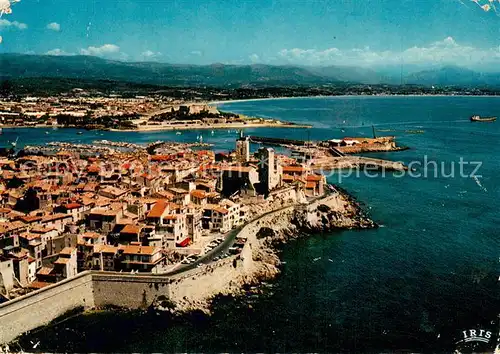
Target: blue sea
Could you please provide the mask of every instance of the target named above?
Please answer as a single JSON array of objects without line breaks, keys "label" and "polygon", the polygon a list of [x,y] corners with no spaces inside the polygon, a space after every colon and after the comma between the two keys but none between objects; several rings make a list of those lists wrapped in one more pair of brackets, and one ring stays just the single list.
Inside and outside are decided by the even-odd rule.
[{"label": "blue sea", "polygon": [[[197,313],[181,318],[169,318],[138,312],[116,313],[108,312],[75,318],[31,335],[42,342],[38,349],[48,351],[266,351],[352,352],[381,351],[452,351],[463,330],[487,328],[498,334],[497,317],[500,313],[500,296],[498,278],[500,274],[500,123],[473,123],[468,120],[471,115],[500,115],[500,97],[330,97],[235,102],[219,105],[221,110],[312,124],[312,129],[288,129],[274,128],[248,129],[245,134],[300,139],[327,139],[351,136],[394,135],[398,143],[410,149],[398,152],[369,154],[371,156],[406,162],[415,168],[414,174],[376,176],[332,174],[328,181],[340,185],[358,199],[381,228],[359,231],[346,231],[317,235],[292,242],[284,247],[281,257],[286,262],[281,276],[274,282],[263,287],[263,295],[246,299],[218,299],[211,318]],[[39,144],[50,141],[90,142],[100,139],[145,143],[157,140],[193,141],[200,134],[218,150],[233,149],[237,132],[224,130],[211,131],[138,133],[86,132],[79,136],[74,129],[47,130],[33,129],[4,130],[0,145],[19,138],[18,145]]]}]

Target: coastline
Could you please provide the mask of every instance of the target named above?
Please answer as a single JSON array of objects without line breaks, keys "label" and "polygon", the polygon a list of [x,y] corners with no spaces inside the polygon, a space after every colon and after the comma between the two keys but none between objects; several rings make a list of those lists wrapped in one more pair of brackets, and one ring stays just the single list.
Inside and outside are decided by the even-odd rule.
[{"label": "coastline", "polygon": [[[298,129],[311,128],[313,125],[289,123],[290,122],[277,121],[279,122],[257,123],[227,123],[207,125],[194,124],[192,125],[180,125],[176,126],[172,125],[139,126],[137,129],[120,129],[116,128],[104,129],[91,129],[97,131],[129,132],[140,132],[163,131],[195,130],[215,130],[230,129],[257,128],[296,128]],[[60,129],[67,129],[65,128],[87,130],[85,127],[79,127],[46,125],[26,126],[0,125],[0,128],[5,129],[24,129],[28,128],[43,129],[51,129],[55,128]]]},{"label": "coastline", "polygon": [[[336,188],[335,191],[316,198],[304,204],[297,201],[301,198],[297,192],[294,198],[294,202],[275,209],[270,212],[263,214],[244,225],[234,239],[246,239],[246,243],[240,256],[235,256],[205,265],[199,271],[198,275],[188,272],[182,280],[190,283],[188,290],[180,291],[173,289],[173,296],[170,300],[175,304],[174,309],[170,308],[168,311],[182,314],[191,311],[202,311],[210,315],[214,299],[219,296],[238,296],[246,294],[246,289],[250,287],[259,287],[260,283],[274,280],[281,272],[282,263],[280,259],[280,251],[283,245],[296,239],[346,229],[366,229],[379,227],[364,211],[354,197],[341,188]],[[278,200],[272,203],[278,205],[283,205],[283,200]],[[158,311],[165,311],[154,304],[152,308]]]},{"label": "coastline", "polygon": [[[399,223],[404,224],[402,228],[400,228],[399,230],[397,224],[396,226],[390,224],[389,223],[387,228],[378,230],[382,233],[376,235],[376,237],[371,238],[365,233],[361,234],[361,233],[356,232],[356,235],[360,237],[358,238],[369,245],[369,250],[375,250],[371,253],[375,253],[377,257],[383,258],[381,257],[386,254],[388,258],[391,253],[396,254],[406,254],[405,252],[409,253],[412,248],[410,247],[413,245],[417,245],[416,250],[417,248],[417,254],[418,256],[420,251],[421,252],[425,250],[428,255],[429,253],[433,256],[435,251],[436,253],[436,258],[441,256],[441,253],[437,252],[441,249],[439,243],[440,242],[445,245],[448,243],[449,244],[454,245],[460,244],[464,243],[464,246],[470,246],[463,241],[463,239],[459,239],[456,244],[453,243],[453,239],[449,238],[443,238],[443,240],[438,240],[437,239],[436,244],[430,243],[433,241],[426,237],[424,236],[432,232],[423,232],[419,229],[415,232],[411,229],[404,230],[405,234],[398,234],[398,232],[402,229],[406,227],[408,227],[404,221],[408,220],[414,220],[409,218],[415,217],[414,216],[411,212],[410,214],[410,209],[405,209],[407,206],[408,201],[413,195],[417,195],[417,197],[421,197],[424,195],[419,195],[418,192],[416,194],[414,189],[413,191],[410,186],[407,186],[408,188],[400,194],[404,195],[403,192],[407,192],[409,193],[405,196],[407,197],[402,197],[403,202],[398,204],[398,200],[391,200],[390,203],[387,203],[387,209],[391,208],[391,206],[389,205],[395,204],[399,209],[404,211],[403,215],[400,216],[405,219],[401,223],[397,217],[399,215],[396,215],[394,221],[395,219],[399,225]],[[433,257],[425,258],[425,261],[430,263],[426,263],[420,258],[418,258],[418,260],[416,255],[415,258],[411,257],[409,261],[405,263],[401,263],[406,266],[403,270],[406,273],[403,275],[404,279],[408,281],[408,284],[412,282],[413,280],[414,282],[413,277],[418,277],[417,271],[421,270],[417,269],[418,270],[413,272],[410,270],[412,265],[416,268],[420,268],[417,266],[422,263],[426,264],[424,265],[431,264],[435,264],[431,262],[433,262],[434,258]],[[447,294],[448,293],[452,293],[455,289],[446,286],[447,282],[442,280],[445,277],[450,280],[450,283],[453,282],[453,284],[462,285],[465,285],[458,280],[460,276],[460,275],[455,276],[444,271],[441,273],[438,271],[430,273],[428,271],[423,273],[424,276],[428,277],[427,273],[428,274],[439,274],[437,279],[433,280],[437,283],[439,281],[443,281],[444,286],[443,289],[445,289]],[[442,296],[437,291],[431,292],[429,296],[428,293],[422,292],[422,293],[417,291],[414,294],[412,290],[405,290],[405,294],[410,294],[418,297],[419,296],[426,297],[426,299],[432,299],[432,300],[436,299],[436,305],[432,307],[436,313],[440,313],[438,309],[437,310],[438,306],[445,308],[447,307],[439,300],[440,298],[441,297],[437,298],[433,297],[437,294],[437,296]],[[454,261],[455,263],[457,259],[461,261],[464,265],[467,265],[467,258],[460,258],[460,256],[458,256],[450,254],[445,257],[443,257],[442,261],[443,267],[446,266],[450,266],[449,270],[451,270],[456,271],[457,269],[453,267]],[[397,191],[394,193],[400,193],[396,190],[398,189],[397,184],[396,186],[389,184],[390,188],[381,189],[374,192],[375,198],[373,198],[369,199],[373,201],[368,204],[374,205],[374,209],[377,204],[377,200],[376,200],[379,194],[382,194],[382,190],[384,192],[383,197],[389,196],[392,194],[390,193],[385,193],[386,191],[390,192]],[[362,249],[360,249],[358,247],[357,251],[358,249],[359,259],[357,254],[355,257],[356,261],[349,264],[347,259],[346,262],[351,268],[353,264],[357,265],[359,261],[360,264],[364,262],[368,263],[371,265],[373,263],[369,263],[371,259],[366,260],[366,258],[370,252]],[[390,245],[391,245],[390,240],[389,233],[383,233],[387,230],[389,230],[396,235],[394,238],[396,240],[398,244],[402,244],[405,246],[403,247],[408,247],[408,250],[404,249],[406,250],[401,251],[402,247],[397,248],[399,247],[395,246],[393,249],[397,251],[389,251],[385,252],[385,250],[389,249]],[[356,195],[360,196],[361,200],[367,197],[363,197],[363,195],[368,195],[372,197],[372,193],[367,193],[366,190],[372,187],[368,187],[368,188],[363,185],[363,187],[358,187],[355,184],[356,188]],[[361,269],[355,268],[354,267],[355,272],[351,271],[350,273],[344,275],[348,280],[353,279],[358,279],[358,278],[356,278],[360,272],[361,274]],[[414,207],[411,208],[416,210],[415,214],[418,213],[424,214],[424,218],[425,216],[425,206],[423,209],[421,205],[424,205],[424,203],[415,203]],[[474,191],[474,187],[475,189],[477,187],[473,184],[471,188],[455,189],[452,190],[455,191],[453,192],[458,191],[471,195]],[[472,238],[472,241],[476,243],[481,243],[482,246],[489,243],[486,241],[492,241],[487,238],[486,239],[476,238]],[[434,210],[436,211],[435,218],[439,217],[440,220],[444,220],[441,222],[446,226],[445,220],[447,220],[448,219],[444,218],[440,212],[440,208],[439,207]],[[428,142],[427,141],[435,138],[435,136],[431,135],[429,139],[425,140],[422,139],[422,143],[421,141],[419,146],[418,144],[416,148],[417,149],[423,150],[425,145],[423,144]],[[317,265],[311,266],[315,273],[319,273],[320,275],[323,270],[320,266],[321,260]],[[377,280],[376,285],[382,288],[386,285],[382,282],[385,280],[383,277],[379,278],[377,276]],[[328,264],[328,262],[325,258],[325,256],[323,256],[323,260],[326,265],[325,267],[328,266],[335,270],[335,274],[340,273],[340,272],[337,268],[333,268],[333,263],[332,265]],[[431,192],[432,193],[436,200],[440,200],[441,195],[440,197],[436,191],[436,190],[429,188],[429,192]],[[408,322],[397,322],[405,329],[410,328],[411,322],[407,321]],[[416,310],[420,309],[419,305],[420,305],[417,300],[411,300],[410,304],[415,307]],[[333,254],[336,256],[341,257],[339,256],[345,257],[346,253],[348,255],[350,254],[346,252],[342,253],[339,249],[339,253],[336,253],[332,252],[328,254]],[[376,293],[377,296],[381,298],[380,303],[386,305],[384,304],[388,303],[390,302],[382,297],[380,297],[382,292],[379,293]],[[433,285],[429,279],[429,282],[425,281],[424,284],[429,284],[429,286],[434,286],[440,291],[441,287],[438,286],[441,284],[435,285]],[[450,298],[450,300],[455,300],[460,297],[459,296],[463,294],[468,295],[468,294],[469,293],[465,291],[460,293],[455,297]],[[452,320],[455,318],[451,312],[445,312],[446,315],[448,315],[446,319],[448,319]],[[305,260],[310,262],[311,264],[311,261],[312,257],[316,257],[310,255],[315,253],[314,252],[311,252],[307,253],[308,258]],[[352,237],[352,235],[342,235],[340,236],[343,239],[353,239],[356,237]],[[318,237],[314,239],[319,243],[321,242],[324,244],[326,240],[322,238]],[[419,219],[415,218],[415,220],[419,222],[420,225],[426,225],[426,224],[425,220]],[[434,227],[433,230],[438,233],[442,232],[444,237],[446,232],[442,231],[441,229],[437,228]],[[291,273],[285,281],[290,281],[289,278],[296,278],[296,274],[292,273]],[[402,310],[401,312],[401,307],[396,304],[395,307],[402,315],[403,319],[404,317]],[[416,242],[415,239],[415,234],[418,234],[418,237],[422,237],[421,242]],[[285,259],[288,261],[288,265],[285,265],[284,268],[287,269],[287,267],[291,267],[292,263],[290,259]],[[340,237],[333,234],[335,235],[327,235],[329,236],[327,237],[334,241],[336,237]],[[293,245],[290,247],[291,249],[296,248],[302,251],[303,247],[299,248],[297,246]],[[447,259],[445,258],[449,256],[451,258],[453,255],[453,259],[452,261],[448,261],[449,264],[447,264]],[[426,203],[425,205],[433,205],[433,201],[432,199],[430,204],[429,204],[428,200],[424,199]],[[432,323],[435,324],[438,329],[440,328],[441,324],[437,322]],[[442,184],[441,186],[444,192],[445,191],[450,191],[453,189],[452,188],[447,189],[445,190]],[[397,270],[396,268],[393,272],[394,275],[391,274],[391,276],[398,275]],[[431,246],[426,249],[423,245],[424,243],[426,244],[430,244]],[[490,194],[484,193],[485,198],[488,198],[491,193],[491,188],[490,190]],[[457,214],[456,218],[457,218],[456,222],[458,222],[461,215],[462,214]],[[468,256],[467,250],[462,250],[458,249],[461,251],[467,256]],[[360,274],[359,278],[360,280],[366,280],[367,277],[362,277]],[[262,302],[261,301],[260,299],[255,300],[255,299],[251,301],[258,303]],[[336,311],[335,316],[341,318],[341,314],[337,312]],[[291,284],[297,284],[297,283],[301,284],[301,280],[297,281],[295,281]],[[303,318],[308,321],[312,320],[308,317],[305,316],[301,318]],[[449,208],[448,200],[450,199],[447,199],[443,201],[448,204],[445,205]],[[484,299],[480,296],[474,296],[475,299]],[[384,220],[383,222],[387,221],[386,217],[382,216],[381,223],[383,219]],[[276,314],[277,317],[280,316],[281,311],[277,311]],[[408,303],[405,298],[405,301],[402,301],[406,307]],[[390,320],[392,319],[388,316],[390,315],[394,313],[395,312],[392,312],[387,315],[389,321]],[[483,202],[479,204],[482,205],[488,205],[488,203],[487,202]],[[297,296],[297,302],[304,299]],[[311,295],[311,297],[313,301],[317,301],[317,297],[312,297]],[[345,305],[347,309],[353,309],[347,304]],[[470,288],[468,288],[466,284],[464,287],[466,290],[470,290]],[[319,251],[318,253],[316,249],[314,250],[318,255],[322,254]],[[290,258],[295,257],[294,253],[292,252]],[[379,243],[374,239],[379,239],[384,241],[382,242],[378,241]],[[397,258],[396,259],[396,265],[400,265]],[[289,335],[294,332],[290,331],[285,334]],[[453,148],[449,147],[447,148],[451,151],[453,151],[454,146]],[[343,300],[347,297],[342,298],[339,294],[339,299]],[[457,200],[455,199],[451,199],[450,202],[454,202]],[[383,201],[382,205],[386,204],[387,200],[386,200],[384,201]],[[295,296],[292,296],[292,301],[295,301]],[[378,270],[374,269],[373,271],[374,275],[377,271]],[[411,335],[416,332],[408,331]],[[360,289],[360,293],[362,291],[366,291],[366,289]],[[144,313],[144,311],[142,311],[138,310],[138,313]],[[380,203],[379,203],[377,208],[381,208]],[[386,215],[391,215],[392,218],[394,214],[386,214],[384,214]],[[472,293],[475,295],[481,295],[478,293]],[[409,237],[405,237],[405,236],[407,232]],[[418,283],[415,285],[422,285],[422,283]],[[462,305],[462,302],[459,301],[458,304]],[[450,308],[453,309],[453,305],[450,305]],[[411,154],[413,155],[408,155],[410,156],[414,156],[417,154]],[[415,202],[418,202],[418,198],[416,198]],[[487,269],[487,265],[484,265],[485,269]],[[260,306],[260,304],[258,305],[254,305],[254,307]],[[336,285],[338,284],[332,283],[332,287],[333,289],[333,284]],[[456,212],[460,210],[455,210],[452,212]],[[345,333],[339,331],[342,335]],[[377,212],[378,215],[385,215],[381,214]],[[366,182],[371,184],[374,182]],[[449,198],[448,194],[445,198]],[[470,230],[474,230],[473,226]],[[381,246],[381,244],[383,248],[377,248]],[[327,248],[327,250],[331,250],[331,248]],[[466,272],[469,270],[464,268]],[[425,287],[421,286],[423,287],[421,288],[425,290]],[[275,305],[275,301],[271,304]],[[109,312],[112,316],[113,312]],[[162,316],[158,316],[158,318],[162,318]],[[255,321],[251,324],[255,325]],[[426,136],[421,137],[426,139]],[[478,259],[483,260],[483,257]],[[368,276],[369,275],[373,275],[369,272]],[[89,312],[90,315],[92,315],[92,312]],[[432,224],[432,217],[430,223]],[[278,281],[281,283],[282,279]],[[390,327],[391,329],[396,326],[392,326],[394,327]],[[302,102],[306,104],[308,103],[306,102]],[[491,175],[491,172],[487,174]],[[412,181],[412,184],[416,182]],[[423,183],[422,186],[426,186]],[[354,188],[350,190],[354,191]],[[463,225],[459,227],[463,228]],[[342,240],[342,243],[344,243],[344,240]],[[473,247],[469,247],[473,249],[475,248]],[[457,272],[458,275],[461,272]],[[443,277],[441,277],[441,274],[443,274]],[[474,285],[478,287],[480,286],[478,285]],[[311,293],[313,290],[315,289],[311,289]],[[394,304],[392,301],[390,304]],[[361,321],[357,323],[361,323],[363,321]],[[71,328],[71,325],[67,326]],[[280,327],[276,326],[276,329]],[[64,343],[64,340],[60,341]],[[31,348],[29,345],[27,348]],[[491,187],[494,188],[493,184]],[[336,258],[331,257],[335,260]],[[155,313],[153,316],[156,317]],[[295,326],[293,329],[296,330]],[[416,100],[414,100],[418,102],[420,101]],[[392,285],[392,279],[391,281],[390,285],[391,283]],[[331,281],[331,278],[328,279]],[[376,186],[373,188],[377,188]],[[461,198],[461,194],[459,197]],[[402,206],[399,204],[403,204]],[[370,283],[368,282],[368,284],[372,284]],[[311,288],[313,287],[311,284]],[[349,290],[351,290],[352,291],[350,287]],[[485,304],[485,308],[487,307]],[[408,325],[405,323],[409,323]],[[433,334],[431,331],[431,335]],[[363,338],[361,338],[362,342]],[[430,230],[430,226],[429,229],[427,230]],[[391,299],[388,300],[392,300],[392,297]],[[396,102],[396,100],[393,101]],[[391,260],[394,261],[394,259]],[[474,290],[474,288],[471,289]],[[348,296],[347,299],[349,299]],[[472,308],[475,309],[475,307]],[[314,320],[314,318],[311,319]],[[444,337],[444,335],[441,336]],[[301,101],[296,101],[299,102]],[[453,184],[452,187],[454,186]],[[472,252],[475,250],[471,251]],[[325,254],[327,253],[322,253]],[[374,281],[375,283],[375,278]],[[372,289],[374,288],[369,288]],[[385,287],[384,290],[385,292]],[[490,294],[492,293],[491,291]],[[296,294],[291,294],[294,295]],[[345,300],[348,301],[350,300]],[[418,327],[418,322],[417,325]],[[362,336],[358,337],[359,338]],[[63,338],[65,337],[60,337]]]},{"label": "coastline", "polygon": [[500,95],[470,95],[438,94],[402,94],[358,95],[323,95],[301,96],[289,96],[277,97],[259,98],[219,100],[205,102],[209,105],[219,106],[226,104],[237,103],[241,103],[257,101],[287,100],[290,99],[308,99],[331,98],[354,98],[358,97],[367,98],[377,98],[384,97],[382,98],[393,97],[463,97],[478,98],[482,97],[495,98],[500,98]]},{"label": "coastline", "polygon": [[[89,291],[96,296],[103,290],[108,294],[105,302],[100,301],[93,306],[85,305],[82,315],[87,316],[102,310],[123,311],[138,310],[170,313],[174,315],[181,315],[199,311],[210,314],[217,298],[224,295],[236,297],[247,295],[249,287],[256,287],[259,292],[261,282],[275,279],[280,273],[283,264],[280,259],[280,249],[282,245],[295,239],[342,229],[362,229],[378,227],[363,211],[355,199],[341,189],[332,192],[304,203],[299,203],[300,195],[296,195],[291,203],[255,218],[240,229],[235,238],[247,240],[241,254],[205,264],[200,268],[189,269],[183,273],[169,276],[157,274],[135,276],[131,275],[98,272],[82,274],[77,281],[92,281],[97,289]],[[154,290],[156,286],[151,289],[151,281],[169,284],[168,298],[155,296],[148,301],[137,299],[142,305],[126,305],[120,295],[113,291],[109,292],[108,287],[113,287],[118,278],[130,279],[128,284],[144,283],[136,294],[141,294],[142,288]],[[59,324],[65,316],[61,315],[48,319],[44,324],[28,328],[24,327],[14,339],[10,340],[9,347],[21,344],[24,348],[31,340],[39,340],[32,334],[43,333],[43,329]],[[25,296],[32,298],[45,290],[40,290]],[[22,305],[23,298],[14,301],[15,306]],[[274,205],[281,205],[282,200],[278,200]],[[68,279],[66,283],[71,284],[72,280]],[[102,285],[95,284],[95,280]]]},{"label": "coastline", "polygon": [[109,131],[120,132],[138,132],[161,131],[195,130],[212,130],[231,129],[254,128],[311,128],[313,125],[297,124],[283,122],[279,123],[256,123],[258,124],[234,123],[215,124],[209,125],[190,125],[168,126],[143,126],[136,129],[114,129],[116,128],[109,129]]},{"label": "coastline", "polygon": [[[163,125],[153,126],[139,126],[135,129],[120,129],[116,128],[104,129],[90,129],[98,131],[131,132],[177,131],[178,130],[188,130],[229,129],[234,128],[238,129],[247,128],[312,128],[314,125],[295,123],[269,118],[276,122],[252,123],[229,123],[206,125],[191,125],[167,126]],[[378,95],[328,95],[296,96],[271,97],[261,98],[237,99],[206,101],[198,102],[195,104],[204,104],[217,107],[228,104],[239,103],[265,101],[301,99],[316,99],[355,98],[385,98],[392,97],[396,98],[407,97],[445,97],[500,98],[500,95],[476,95],[432,94],[382,94]],[[54,129],[72,128],[77,129],[87,129],[84,127],[69,127],[57,125],[38,124],[33,126],[22,126],[10,125],[0,125],[1,129],[35,128]],[[237,113],[229,110],[230,113]]]}]

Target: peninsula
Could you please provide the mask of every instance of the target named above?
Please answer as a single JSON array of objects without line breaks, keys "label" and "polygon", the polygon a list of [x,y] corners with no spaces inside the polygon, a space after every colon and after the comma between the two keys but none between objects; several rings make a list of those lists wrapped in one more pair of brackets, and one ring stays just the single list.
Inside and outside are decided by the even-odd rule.
[{"label": "peninsula", "polygon": [[[272,148],[262,147],[252,153],[249,138],[242,135],[236,142],[235,149],[227,154],[217,154],[201,145],[158,141],[147,145],[102,141],[91,144],[52,143],[42,147],[28,147],[20,153],[0,160],[0,183],[1,193],[0,284],[0,320],[5,324],[0,334],[0,343],[10,342],[26,331],[46,324],[70,310],[104,308],[110,305],[128,308],[185,311],[193,309],[208,309],[211,298],[217,294],[239,292],[242,285],[273,277],[279,272],[280,262],[274,247],[296,236],[342,228],[370,228],[376,226],[349,195],[336,186],[327,183],[325,176],[316,171],[329,150],[318,145],[309,147],[309,153],[297,151],[293,156],[277,154]],[[367,164],[360,159],[337,155],[340,166],[361,169]],[[391,166],[389,162],[369,159],[381,169],[404,169],[403,165]]]}]

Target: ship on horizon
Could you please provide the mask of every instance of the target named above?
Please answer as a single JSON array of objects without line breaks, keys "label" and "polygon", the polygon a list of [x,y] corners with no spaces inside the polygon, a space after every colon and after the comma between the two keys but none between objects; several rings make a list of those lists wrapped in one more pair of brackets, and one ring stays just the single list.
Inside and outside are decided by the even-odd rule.
[{"label": "ship on horizon", "polygon": [[473,122],[492,122],[496,121],[497,117],[482,117],[478,115],[474,115],[469,119]]}]

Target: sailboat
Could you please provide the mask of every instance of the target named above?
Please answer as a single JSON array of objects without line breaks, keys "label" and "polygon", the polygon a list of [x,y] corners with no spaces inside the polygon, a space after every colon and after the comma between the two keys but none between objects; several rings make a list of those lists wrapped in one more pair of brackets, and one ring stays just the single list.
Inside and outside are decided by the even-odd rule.
[{"label": "sailboat", "polygon": [[17,144],[19,137],[17,137],[15,141],[16,142],[11,142],[12,147],[14,147],[14,149],[17,145]]},{"label": "sailboat", "polygon": [[214,131],[212,129],[211,134],[212,135],[214,135]]}]

